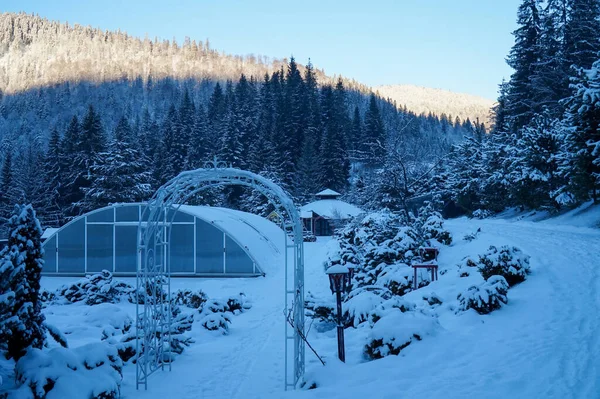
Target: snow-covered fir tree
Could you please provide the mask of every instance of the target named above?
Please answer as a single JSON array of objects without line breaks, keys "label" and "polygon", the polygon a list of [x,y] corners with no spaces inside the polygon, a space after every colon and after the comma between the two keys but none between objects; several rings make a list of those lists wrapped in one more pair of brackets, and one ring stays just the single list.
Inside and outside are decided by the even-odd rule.
[{"label": "snow-covered fir tree", "polygon": [[41,239],[42,231],[34,210],[30,205],[17,205],[8,223],[8,246],[2,253],[0,259],[0,274],[9,280],[3,280],[2,285],[7,284],[3,292],[1,310],[8,310],[11,316],[6,318],[6,314],[0,315],[0,334],[7,334],[0,337],[0,348],[6,351],[7,356],[18,360],[25,352],[27,348],[41,348],[45,342],[44,317],[42,313],[42,304],[39,296],[41,275],[43,264],[43,250],[41,246]]}]

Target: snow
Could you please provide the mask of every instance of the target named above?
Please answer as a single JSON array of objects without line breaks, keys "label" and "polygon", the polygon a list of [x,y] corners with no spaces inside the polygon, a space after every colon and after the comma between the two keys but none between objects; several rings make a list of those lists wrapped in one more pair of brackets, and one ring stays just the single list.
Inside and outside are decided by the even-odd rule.
[{"label": "snow", "polygon": [[[455,239],[454,244],[441,250],[438,260],[440,267],[440,279],[401,298],[408,304],[417,304],[416,310],[403,313],[395,307],[384,306],[369,295],[359,296],[344,309],[366,319],[373,306],[386,316],[371,326],[370,320],[346,331],[346,364],[338,362],[335,329],[322,332],[312,327],[308,339],[327,364],[324,368],[312,353],[307,349],[307,381],[317,383],[318,389],[283,393],[283,321],[284,273],[281,267],[261,278],[225,279],[173,278],[172,289],[203,289],[212,299],[244,292],[253,305],[251,309],[231,318],[228,335],[204,330],[197,319],[190,334],[195,341],[172,365],[173,372],[157,372],[151,376],[148,391],[135,391],[135,366],[126,364],[121,388],[122,397],[157,399],[166,397],[187,398],[391,398],[402,397],[452,398],[473,397],[496,398],[579,398],[596,397],[600,391],[600,369],[596,357],[600,350],[600,321],[596,316],[600,310],[600,230],[566,225],[568,218],[538,222],[494,219],[478,220],[462,218],[445,222]],[[465,256],[475,259],[489,249],[490,245],[518,247],[530,257],[531,273],[526,281],[508,290],[508,304],[487,315],[479,315],[474,310],[460,311],[457,294],[485,283],[475,267],[466,266]],[[44,311],[48,321],[64,332],[71,348],[99,341],[103,329],[112,324],[121,326],[135,314],[135,306],[127,303],[91,307],[79,303],[68,305],[50,305]],[[305,289],[322,298],[333,299],[323,265],[332,242],[320,236],[315,243],[305,243]],[[369,339],[376,337],[412,342],[397,355],[367,362],[362,351]],[[61,277],[43,277],[42,286],[47,289],[75,280]],[[441,304],[425,307],[425,298],[438,298]],[[470,241],[461,238],[479,228],[480,232]],[[467,277],[460,277],[461,271],[471,271]]]},{"label": "snow", "polygon": [[46,240],[59,230],[59,228],[46,228],[43,233],[41,237],[42,240]]},{"label": "snow", "polygon": [[348,219],[364,212],[361,209],[349,203],[339,200],[328,199],[326,200],[319,200],[303,206],[300,210],[302,218],[308,218],[312,217],[311,212],[328,219]]},{"label": "snow", "polygon": [[318,197],[327,196],[341,196],[341,194],[333,190],[329,189],[326,189],[322,191],[314,195]]}]

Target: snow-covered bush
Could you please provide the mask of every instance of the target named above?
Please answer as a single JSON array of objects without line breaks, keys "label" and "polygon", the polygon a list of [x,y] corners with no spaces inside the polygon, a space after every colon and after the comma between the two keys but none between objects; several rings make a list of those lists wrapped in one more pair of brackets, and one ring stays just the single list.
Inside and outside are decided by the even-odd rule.
[{"label": "snow-covered bush", "polygon": [[188,289],[176,291],[172,296],[174,304],[188,307],[202,311],[204,305],[207,301],[208,297],[202,290],[194,291]]},{"label": "snow-covered bush", "polygon": [[336,323],[336,304],[330,299],[326,300],[319,298],[315,297],[311,292],[307,292],[305,296],[305,310],[306,316],[318,320],[319,322],[330,323]]},{"label": "snow-covered bush", "polygon": [[330,246],[326,267],[338,264],[354,266],[355,272],[352,288],[374,285],[385,266],[400,263],[406,264],[413,259],[417,251],[420,239],[416,230],[407,225],[407,219],[400,214],[386,210],[365,215],[349,224],[344,228],[338,231],[335,242]]},{"label": "snow-covered bush", "polygon": [[238,314],[244,312],[252,307],[252,303],[249,301],[244,293],[240,293],[239,295],[230,297],[227,300],[227,310],[237,315]]},{"label": "snow-covered bush", "polygon": [[488,210],[481,209],[477,209],[472,213],[472,217],[478,219],[484,219],[493,216],[494,213],[492,211]]},{"label": "snow-covered bush", "polygon": [[365,356],[370,359],[378,359],[390,355],[397,355],[405,348],[413,342],[422,340],[425,336],[434,334],[438,327],[437,319],[423,314],[419,312],[411,311],[403,312],[397,309],[386,313],[375,322],[368,336],[364,351]]},{"label": "snow-covered bush", "polygon": [[422,207],[418,210],[418,217],[414,219],[412,226],[418,233],[421,241],[436,240],[445,245],[450,245],[452,241],[452,236],[448,231],[444,229],[444,222],[440,212],[443,206],[443,202],[439,194],[433,197],[432,201],[426,201]]},{"label": "snow-covered bush", "polygon": [[465,311],[469,309],[473,309],[480,314],[487,314],[495,310],[499,309],[508,302],[507,294],[509,286],[504,277],[496,275],[489,277],[487,281],[477,286],[472,286],[462,293],[458,295],[459,305],[458,311]]},{"label": "snow-covered bush", "polygon": [[395,297],[386,300],[376,306],[370,311],[369,318],[370,323],[373,324],[380,320],[383,317],[389,314],[398,310],[402,312],[406,312],[415,309],[415,304],[408,301],[403,298],[395,296]]},{"label": "snow-covered bush", "polygon": [[229,325],[231,322],[230,316],[225,313],[213,313],[205,316],[201,321],[201,325],[206,329],[210,331],[219,331],[222,335],[227,335],[229,331]]},{"label": "snow-covered bush", "polygon": [[403,295],[413,290],[413,284],[414,274],[412,268],[406,264],[402,263],[398,263],[393,265],[385,265],[378,274],[376,284],[386,288],[394,295]]},{"label": "snow-covered bush", "polygon": [[122,363],[115,348],[105,343],[93,343],[74,349],[57,348],[46,351],[35,349],[31,349],[17,362],[15,371],[16,381],[20,386],[17,390],[21,397],[28,397],[36,399],[43,399],[47,397],[77,399],[115,399],[119,397],[122,374]]},{"label": "snow-covered bush", "polygon": [[430,292],[432,293],[423,296],[423,300],[424,300],[431,306],[441,305],[443,302],[441,298],[436,294],[434,292]]},{"label": "snow-covered bush", "polygon": [[465,234],[465,235],[463,238],[464,241],[470,242],[476,239],[480,232],[481,232],[481,228],[479,228],[474,232]]},{"label": "snow-covered bush", "polygon": [[358,327],[358,325],[369,320],[371,312],[374,308],[385,301],[383,297],[372,291],[365,290],[346,300],[343,306],[344,312],[344,325],[349,326]]},{"label": "snow-covered bush", "polygon": [[494,246],[490,246],[487,252],[479,256],[478,268],[482,275],[486,280],[495,275],[503,276],[510,287],[524,281],[530,272],[529,256],[524,254],[519,248],[506,246],[498,248]]},{"label": "snow-covered bush", "polygon": [[72,303],[84,301],[87,305],[96,305],[104,303],[118,303],[125,299],[129,299],[135,292],[135,288],[125,282],[113,279],[112,273],[104,269],[103,271],[86,277],[72,284],[60,287],[55,293],[55,297],[61,297]]}]

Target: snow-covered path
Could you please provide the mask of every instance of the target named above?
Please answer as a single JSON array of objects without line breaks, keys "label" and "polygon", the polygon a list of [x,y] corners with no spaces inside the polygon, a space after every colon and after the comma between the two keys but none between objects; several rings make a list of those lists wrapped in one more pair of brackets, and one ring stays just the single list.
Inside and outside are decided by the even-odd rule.
[{"label": "snow-covered path", "polygon": [[[391,357],[375,362],[331,367],[325,371],[330,376],[320,389],[311,392],[295,393],[291,396],[310,397],[433,398],[483,397],[488,398],[600,398],[600,370],[597,363],[600,350],[600,280],[600,231],[596,230],[527,222],[479,221],[462,219],[447,222],[457,241],[480,226],[483,232],[473,243],[456,245],[444,250],[439,262],[448,264],[459,261],[464,255],[480,253],[490,245],[513,244],[531,256],[532,276],[524,283],[510,290],[508,306],[488,316],[469,314],[441,318],[444,330],[437,336],[406,348],[399,357]],[[427,288],[435,292],[437,282]]]},{"label": "snow-covered path", "polygon": [[[193,289],[200,288],[213,299],[244,292],[252,302],[252,308],[243,314],[233,317],[229,335],[221,336],[205,331],[196,323],[192,332],[196,341],[173,363],[171,372],[157,372],[150,377],[148,391],[135,391],[135,367],[130,366],[125,370],[122,394],[123,399],[134,398],[219,399],[281,397],[284,393],[284,272],[282,268],[264,278],[236,279],[172,279],[172,289],[187,288]],[[313,290],[323,291],[328,290],[328,282],[322,267],[326,249],[326,239],[315,243],[305,243],[305,283]]]}]

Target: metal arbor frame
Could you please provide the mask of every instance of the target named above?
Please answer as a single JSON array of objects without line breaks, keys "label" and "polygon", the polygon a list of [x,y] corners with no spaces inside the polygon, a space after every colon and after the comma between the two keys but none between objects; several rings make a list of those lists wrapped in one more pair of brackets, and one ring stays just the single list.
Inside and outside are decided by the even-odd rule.
[{"label": "metal arbor frame", "polygon": [[[251,172],[229,167],[215,160],[205,165],[205,168],[182,173],[161,187],[149,202],[139,225],[137,284],[136,352],[141,354],[136,363],[136,387],[144,386],[147,390],[148,378],[157,369],[171,368],[170,337],[171,314],[170,271],[170,244],[171,224],[178,208],[196,193],[211,187],[236,185],[249,187],[263,194],[281,216],[285,247],[285,317],[290,319],[292,325],[285,321],[285,389],[294,389],[302,383],[305,369],[305,345],[301,337],[304,333],[304,260],[302,226],[298,211],[288,194],[280,187],[271,181]],[[290,371],[290,354],[293,350],[293,365]]]}]

